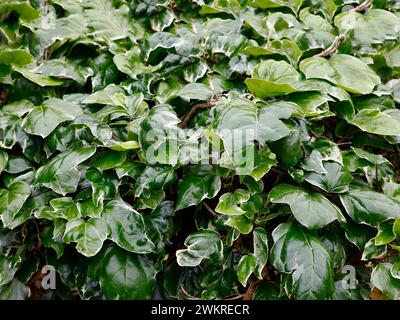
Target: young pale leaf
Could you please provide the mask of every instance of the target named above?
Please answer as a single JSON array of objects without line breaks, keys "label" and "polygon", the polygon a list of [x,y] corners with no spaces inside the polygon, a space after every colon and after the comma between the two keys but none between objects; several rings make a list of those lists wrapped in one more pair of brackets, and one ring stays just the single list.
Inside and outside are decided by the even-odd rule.
[{"label": "young pale leaf", "polygon": [[233,216],[235,216],[244,214],[246,212],[239,206],[249,200],[251,195],[247,190],[238,189],[231,193],[226,193],[221,196],[218,204],[215,209],[217,213]]},{"label": "young pale leaf", "polygon": [[184,243],[187,249],[181,249],[176,251],[177,263],[181,266],[194,267],[200,264],[203,259],[217,258],[221,258],[222,254],[223,245],[218,232],[208,229],[191,234],[187,237]]},{"label": "young pale leaf", "polygon": [[386,221],[382,223],[381,223],[378,228],[378,233],[375,238],[375,244],[376,246],[380,246],[388,244],[397,238],[393,230],[393,221]]},{"label": "young pale leaf", "polygon": [[23,66],[29,64],[32,60],[33,58],[31,54],[24,50],[20,49],[5,49],[0,52],[0,64],[19,66]]},{"label": "young pale leaf", "polygon": [[256,260],[257,264],[253,274],[259,279],[263,279],[262,271],[268,260],[269,252],[268,238],[267,233],[265,229],[261,227],[258,227],[253,230],[253,238],[254,256]]},{"label": "young pale leaf", "polygon": [[375,245],[374,237],[365,244],[365,247],[362,253],[361,261],[362,260],[367,261],[371,259],[380,259],[386,255],[387,253],[387,246],[385,245],[379,246]]},{"label": "young pale leaf", "polygon": [[255,270],[257,263],[256,258],[251,254],[243,256],[242,257],[239,262],[237,272],[238,279],[241,284],[245,287],[246,287],[248,279]]},{"label": "young pale leaf", "polygon": [[239,215],[241,216],[230,216],[224,224],[231,227],[236,229],[242,234],[248,234],[252,231],[253,227],[253,221],[249,219],[245,216],[243,215]]}]

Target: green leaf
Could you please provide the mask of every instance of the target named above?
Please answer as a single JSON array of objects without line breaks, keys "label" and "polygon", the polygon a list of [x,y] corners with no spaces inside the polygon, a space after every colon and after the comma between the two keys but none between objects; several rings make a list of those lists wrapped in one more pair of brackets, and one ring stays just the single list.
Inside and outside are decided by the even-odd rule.
[{"label": "green leaf", "polygon": [[268,260],[269,252],[268,238],[267,233],[265,229],[261,227],[258,227],[253,230],[253,238],[254,256],[256,260],[257,265],[254,271],[254,275],[259,279],[263,279],[262,271]]},{"label": "green leaf", "polygon": [[377,155],[372,153],[370,153],[361,149],[353,147],[351,147],[351,148],[357,156],[358,157],[362,159],[364,159],[370,162],[375,165],[387,164],[391,164],[390,163],[386,158],[381,155]]},{"label": "green leaf", "polygon": [[29,2],[22,1],[16,0],[11,0],[0,4],[0,17],[7,17],[9,13],[13,11],[17,13],[20,18],[24,20],[31,20],[35,19],[39,16],[40,12],[40,11],[31,6]]},{"label": "green leaf", "polygon": [[96,149],[95,147],[84,147],[78,149],[65,151],[52,158],[47,164],[39,168],[36,174],[36,183],[41,184],[64,196],[68,193],[75,192],[80,179],[80,174],[76,167],[82,162],[88,159],[95,153]]},{"label": "green leaf", "polygon": [[16,115],[20,117],[21,117],[33,109],[34,106],[33,103],[25,99],[23,100],[18,101],[2,106],[2,111],[6,113]]},{"label": "green leaf", "polygon": [[211,165],[197,165],[188,167],[178,185],[178,195],[176,209],[178,210],[199,204],[203,200],[207,198],[210,199],[215,197],[221,188],[221,180]]},{"label": "green leaf", "polygon": [[375,245],[375,243],[374,239],[370,239],[365,245],[365,247],[362,253],[361,261],[362,260],[367,261],[371,259],[380,259],[384,257],[387,253],[387,247],[386,245],[380,246]]},{"label": "green leaf", "polygon": [[108,227],[105,221],[99,218],[94,217],[86,221],[82,219],[75,219],[68,222],[66,226],[64,235],[63,239],[66,243],[75,242],[77,243],[76,248],[78,252],[87,257],[91,257],[97,254],[101,250],[103,243],[107,238],[109,231]]},{"label": "green leaf", "polygon": [[142,195],[147,196],[150,191],[154,190],[158,190],[162,189],[167,186],[175,180],[174,170],[173,167],[165,165],[154,165],[152,166],[148,166],[144,169],[143,173],[139,176],[135,184],[135,196],[138,197]]},{"label": "green leaf", "polygon": [[396,238],[400,238],[400,219],[398,219],[400,218],[396,219],[393,225],[393,229],[392,229],[394,234],[396,235]]},{"label": "green leaf", "polygon": [[279,292],[279,287],[272,282],[266,281],[262,281],[256,288],[253,295],[253,300],[281,300],[284,299],[280,297]]},{"label": "green leaf", "polygon": [[7,166],[9,157],[7,152],[6,152],[2,150],[0,150],[0,174]]},{"label": "green leaf", "polygon": [[391,271],[392,276],[395,278],[400,280],[400,262],[394,262],[392,266],[390,271]]},{"label": "green leaf", "polygon": [[16,174],[24,172],[32,168],[31,164],[26,158],[22,157],[15,156],[11,156],[8,160],[8,163],[5,171],[12,174]]},{"label": "green leaf", "polygon": [[[221,157],[221,165],[228,168],[236,170],[237,174],[244,175],[249,175],[258,180],[264,176],[276,162],[276,156],[270,150],[265,142],[276,141],[290,134],[290,129],[281,119],[287,119],[292,115],[293,107],[292,103],[277,102],[260,108],[249,100],[242,98],[234,98],[230,100],[219,104],[216,106],[217,117],[214,119],[213,126],[223,140],[225,153]],[[254,141],[256,140],[264,147],[260,149],[255,146]]]},{"label": "green leaf", "polygon": [[175,165],[178,160],[178,156],[180,141],[182,135],[181,130],[176,126],[180,121],[170,105],[162,104],[152,107],[146,119],[140,124],[139,140],[143,155],[147,162],[151,164],[159,163]]},{"label": "green leaf", "polygon": [[180,89],[175,92],[171,92],[173,93],[168,97],[168,101],[176,97],[180,97],[184,99],[191,100],[201,100],[206,101],[210,99],[213,93],[213,91],[207,86],[203,84],[199,83],[191,83],[184,86]]},{"label": "green leaf", "polygon": [[116,11],[113,7],[113,3],[106,0],[92,0],[89,2],[83,4],[84,12],[83,12],[89,27],[90,35],[97,38],[104,39],[108,41],[113,41],[125,38],[129,36],[130,32],[138,32],[137,24],[133,25],[130,22],[127,10],[129,8],[123,6]]},{"label": "green leaf", "polygon": [[0,189],[0,216],[3,223],[4,227],[8,227],[13,221],[16,216],[23,206],[25,202],[31,193],[31,188],[26,182],[22,181],[16,181],[10,185],[8,189]]},{"label": "green leaf", "polygon": [[65,81],[57,79],[56,79],[50,76],[44,75],[37,73],[33,72],[30,70],[22,68],[14,68],[14,70],[22,75],[22,76],[36,84],[42,87],[51,86],[49,87],[57,86],[61,85]]},{"label": "green leaf", "polygon": [[260,98],[265,98],[282,95],[298,91],[292,85],[297,83],[300,79],[300,76],[296,69],[289,64],[283,61],[266,60],[257,65],[252,72],[252,78],[245,79],[245,83],[248,87],[250,92]]},{"label": "green leaf", "polygon": [[5,285],[9,283],[13,280],[14,277],[16,272],[18,271],[18,267],[14,266],[12,262],[8,259],[6,257],[0,256],[0,265],[1,269],[0,274],[0,287]]},{"label": "green leaf", "polygon": [[103,200],[109,200],[115,198],[117,191],[117,182],[115,176],[108,172],[100,172],[94,168],[91,168],[86,172],[85,177],[90,183],[92,187],[92,197],[94,205],[98,206],[103,204]]},{"label": "green leaf", "polygon": [[372,92],[376,85],[381,83],[380,77],[362,61],[349,55],[342,54],[338,54],[329,59],[330,60],[320,57],[314,57],[305,59],[300,64],[300,69],[305,75],[307,79],[315,78],[327,80],[351,93],[364,94],[368,94]]},{"label": "green leaf", "polygon": [[47,99],[42,105],[33,108],[27,115],[22,123],[22,126],[25,131],[30,134],[38,135],[44,138],[48,136],[60,123],[73,120],[78,116],[83,115],[82,109],[78,105],[55,98]]},{"label": "green leaf", "polygon": [[108,225],[110,232],[109,238],[122,248],[128,251],[138,253],[149,253],[154,251],[155,247],[146,232],[145,227],[144,217],[130,206],[130,205],[121,200],[112,200],[106,205],[102,213],[102,217]]},{"label": "green leaf", "polygon": [[188,82],[194,83],[195,82],[199,79],[203,77],[208,70],[208,65],[204,62],[202,60],[198,60],[198,61],[191,63],[189,66],[185,67],[184,72],[183,70],[184,79]]},{"label": "green leaf", "polygon": [[100,171],[112,169],[118,167],[124,163],[126,159],[126,155],[127,156],[125,152],[121,152],[110,150],[104,152],[100,154],[95,158],[93,162],[93,166],[100,170]]},{"label": "green leaf", "polygon": [[93,71],[88,67],[84,67],[69,61],[62,59],[54,59],[50,60],[45,61],[35,69],[31,70],[34,73],[57,78],[62,79],[69,79],[73,80],[77,82],[81,85],[84,85],[89,77],[93,75]]},{"label": "green leaf", "polygon": [[241,215],[246,212],[241,208],[241,204],[247,202],[250,198],[250,193],[247,191],[242,189],[238,189],[231,193],[226,193],[221,196],[218,204],[215,209],[216,212],[227,215],[234,216]]},{"label": "green leaf", "polygon": [[143,300],[151,298],[155,284],[155,278],[157,271],[154,265],[145,256],[130,253],[115,246],[109,248],[102,254],[101,261],[99,280],[101,288],[106,298],[112,300]]},{"label": "green leaf", "polygon": [[[336,16],[334,20],[335,25],[339,30],[340,34],[351,31],[355,32],[352,38],[353,45],[363,45],[380,44],[385,40],[393,40],[398,39],[398,35],[400,31],[400,18],[393,13],[379,9],[372,9],[363,14],[352,10],[344,12]],[[370,31],[374,29],[374,33]]]},{"label": "green leaf", "polygon": [[311,1],[312,7],[311,11],[315,11],[320,12],[324,15],[327,20],[332,20],[333,17],[337,9],[337,7],[334,0],[313,0]]},{"label": "green leaf", "polygon": [[152,66],[144,64],[141,58],[140,51],[139,47],[135,47],[130,50],[123,53],[116,54],[113,58],[113,60],[118,70],[129,75],[133,79],[137,79],[139,75],[147,73],[151,73],[155,72],[160,69],[161,65]]},{"label": "green leaf", "polygon": [[378,233],[375,238],[375,244],[376,246],[380,246],[388,244],[394,240],[395,240],[396,236],[393,231],[393,222],[391,221],[386,221],[382,223],[381,223],[378,228]]},{"label": "green leaf", "polygon": [[256,267],[257,264],[256,259],[253,255],[249,254],[251,255],[243,255],[239,262],[237,272],[239,282],[245,287],[250,276],[254,271]]},{"label": "green leaf", "polygon": [[173,229],[174,225],[173,220],[173,216],[175,215],[174,204],[172,201],[164,201],[157,205],[153,211],[148,215],[144,217],[146,232],[151,240],[155,245],[156,252],[163,252],[165,246],[170,243],[169,239],[173,233]]},{"label": "green leaf", "polygon": [[345,167],[335,162],[325,162],[323,165],[326,174],[323,173],[321,174],[313,172],[307,172],[304,177],[305,180],[311,184],[318,187],[326,192],[333,193],[341,193],[345,192],[349,190],[349,184],[352,180],[352,176],[349,170]]},{"label": "green leaf", "polygon": [[385,295],[394,300],[400,299],[400,279],[393,277],[390,271],[393,266],[389,263],[381,263],[376,266],[372,272],[371,277],[371,282],[373,286],[374,286],[384,293]]},{"label": "green leaf", "polygon": [[250,5],[257,8],[269,9],[270,8],[276,8],[284,6],[289,7],[295,13],[297,13],[303,2],[303,0],[296,0],[292,1],[288,0],[251,0]]},{"label": "green leaf", "polygon": [[33,58],[31,54],[24,50],[20,49],[6,49],[0,52],[0,64],[11,65],[17,66],[18,67],[23,66],[29,64],[32,60]]},{"label": "green leaf", "polygon": [[28,287],[17,279],[15,278],[8,284],[0,287],[0,300],[25,300],[29,297],[30,293],[30,291]]},{"label": "green leaf", "polygon": [[355,117],[350,121],[350,123],[360,128],[361,130],[375,134],[382,135],[400,136],[400,122],[397,118],[392,116],[390,109],[382,112],[377,109],[363,109],[357,113]]},{"label": "green leaf", "polygon": [[356,223],[361,223],[376,227],[381,223],[387,220],[400,217],[400,205],[395,199],[380,193],[372,191],[352,190],[340,196],[341,201],[347,212]]},{"label": "green leaf", "polygon": [[241,216],[230,216],[226,221],[224,224],[231,227],[236,229],[242,234],[248,234],[252,231],[253,227],[253,222],[244,215],[239,215]]},{"label": "green leaf", "polygon": [[309,229],[313,230],[322,228],[335,220],[345,221],[345,219],[342,215],[339,208],[332,203],[325,197],[318,193],[309,193],[298,187],[286,184],[281,184],[272,189],[269,194],[269,197],[272,203],[281,203],[289,205],[296,220]]},{"label": "green leaf", "polygon": [[274,267],[280,272],[290,274],[293,282],[292,291],[296,299],[329,299],[332,295],[334,291],[333,272],[333,264],[331,255],[321,241],[314,235],[310,232],[305,230],[293,222],[281,223],[272,233],[274,244],[271,250],[271,261]]},{"label": "green leaf", "polygon": [[362,251],[365,247],[367,242],[375,235],[374,229],[371,228],[365,225],[352,223],[348,223],[346,226],[346,230],[345,235],[348,240],[352,243],[357,246],[358,249]]},{"label": "green leaf", "polygon": [[194,233],[193,233],[186,238],[184,243],[187,248],[178,250],[176,252],[177,261],[178,265],[183,266],[190,267],[194,267],[200,264],[203,259],[213,259],[214,257],[219,258],[222,256],[223,245],[218,232],[208,229],[207,229]]},{"label": "green leaf", "polygon": [[54,211],[55,212],[50,215],[55,218],[57,219],[62,218],[67,220],[71,220],[81,218],[81,213],[77,205],[73,199],[69,197],[63,197],[65,198],[60,198],[52,199],[49,204],[53,207]]}]

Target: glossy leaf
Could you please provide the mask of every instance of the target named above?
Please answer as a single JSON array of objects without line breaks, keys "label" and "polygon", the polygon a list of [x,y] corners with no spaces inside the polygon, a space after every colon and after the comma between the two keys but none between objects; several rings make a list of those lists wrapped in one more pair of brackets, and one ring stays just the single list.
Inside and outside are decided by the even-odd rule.
[{"label": "glossy leaf", "polygon": [[179,194],[177,200],[177,205],[176,209],[178,210],[194,205],[196,205],[206,198],[214,198],[219,191],[221,187],[221,183],[220,179],[217,174],[214,170],[211,165],[196,165],[198,166],[189,167],[183,176],[179,183],[178,190]]},{"label": "glossy leaf", "polygon": [[337,207],[321,194],[317,193],[309,193],[302,189],[293,185],[281,184],[273,189],[269,194],[270,202],[288,204],[290,207],[296,220],[311,230],[315,229],[319,229],[325,226],[335,220],[343,221],[344,219],[338,207]]},{"label": "glossy leaf", "polygon": [[138,253],[146,253],[153,252],[155,248],[153,243],[146,234],[145,227],[144,217],[130,206],[126,203],[120,200],[113,200],[106,205],[102,213],[102,218],[108,225],[110,232],[109,238],[122,248],[128,251]]},{"label": "glossy leaf", "polygon": [[188,266],[193,267],[199,265],[203,259],[207,259],[215,256],[220,257],[222,253],[222,242],[218,233],[212,230],[206,229],[207,230],[200,231],[196,233],[192,233],[189,237],[187,237],[184,244],[188,247],[185,249],[177,250],[176,253],[177,261],[180,266]]},{"label": "glossy leaf", "polygon": [[389,219],[394,219],[400,217],[400,205],[396,200],[377,192],[369,191],[358,191],[354,190],[342,195],[341,198],[342,203],[348,213],[356,223],[362,223],[376,227],[381,223]]},{"label": "glossy leaf", "polygon": [[63,239],[66,243],[75,242],[77,243],[76,247],[77,251],[87,257],[91,257],[97,254],[101,250],[103,243],[106,239],[109,232],[108,227],[104,220],[97,218],[91,218],[86,221],[82,219],[77,219],[69,221],[66,226],[64,235]]},{"label": "glossy leaf", "polygon": [[307,79],[314,78],[327,80],[352,93],[365,94],[371,93],[376,85],[381,83],[380,78],[368,66],[358,59],[348,55],[340,54],[328,59],[317,57],[307,58],[300,63],[300,69],[305,75]]}]

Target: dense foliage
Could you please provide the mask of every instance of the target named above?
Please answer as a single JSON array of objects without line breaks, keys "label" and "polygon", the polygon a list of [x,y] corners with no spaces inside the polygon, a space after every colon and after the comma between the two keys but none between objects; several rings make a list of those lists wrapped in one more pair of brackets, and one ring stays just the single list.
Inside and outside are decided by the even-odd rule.
[{"label": "dense foliage", "polygon": [[[87,0],[0,0],[0,299],[152,299],[400,299],[400,41],[400,1],[393,0]],[[44,265],[54,266],[57,274],[56,289],[46,290],[40,287],[41,271]]]}]

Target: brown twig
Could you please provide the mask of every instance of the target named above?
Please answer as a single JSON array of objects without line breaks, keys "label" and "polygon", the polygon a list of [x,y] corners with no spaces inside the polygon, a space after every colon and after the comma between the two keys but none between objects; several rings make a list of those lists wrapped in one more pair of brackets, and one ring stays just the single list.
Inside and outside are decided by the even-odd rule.
[{"label": "brown twig", "polygon": [[270,170],[272,172],[274,172],[281,175],[285,174],[285,172],[275,167],[271,167]]},{"label": "brown twig", "polygon": [[252,279],[250,278],[249,282],[250,284],[246,292],[243,297],[243,300],[252,300],[256,285],[262,280],[256,279]]},{"label": "brown twig", "polygon": [[209,213],[211,213],[212,216],[216,218],[219,218],[218,214],[215,212],[214,211],[207,203],[204,202],[202,203],[203,205]]},{"label": "brown twig", "polygon": [[207,109],[212,107],[216,105],[220,99],[220,97],[218,96],[213,99],[209,101],[204,103],[200,103],[195,105],[190,109],[188,113],[184,115],[181,119],[181,123],[178,126],[181,128],[185,128],[192,117],[196,114],[198,110],[203,109]]},{"label": "brown twig", "polygon": [[222,300],[239,300],[243,298],[244,296],[244,294],[240,294],[235,296],[225,298]]},{"label": "brown twig", "polygon": [[373,1],[374,0],[367,0],[365,1],[361,4],[354,8],[353,11],[358,12],[364,12],[370,9],[372,5]]},{"label": "brown twig", "polygon": [[320,53],[315,56],[322,57],[327,57],[331,56],[336,53],[337,50],[340,46],[346,39],[347,37],[344,35],[341,35],[337,36],[332,44],[326,49]]},{"label": "brown twig", "polygon": [[180,287],[182,291],[189,301],[190,300],[201,300],[200,298],[193,296],[186,291],[182,283],[180,286]]}]

